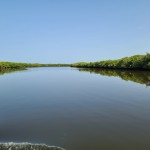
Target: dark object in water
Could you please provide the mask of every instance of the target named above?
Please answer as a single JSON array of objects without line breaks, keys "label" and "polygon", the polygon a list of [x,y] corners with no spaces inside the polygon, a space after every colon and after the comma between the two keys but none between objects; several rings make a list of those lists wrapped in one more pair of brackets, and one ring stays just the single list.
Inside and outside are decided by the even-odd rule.
[{"label": "dark object in water", "polygon": [[37,144],[23,143],[1,143],[0,146],[0,150],[65,150],[63,149],[58,147],[52,146],[48,146],[44,144]]}]

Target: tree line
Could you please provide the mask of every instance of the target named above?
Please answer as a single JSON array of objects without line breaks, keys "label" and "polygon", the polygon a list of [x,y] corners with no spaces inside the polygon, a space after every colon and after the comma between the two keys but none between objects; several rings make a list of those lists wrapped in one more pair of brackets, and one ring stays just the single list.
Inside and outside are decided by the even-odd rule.
[{"label": "tree line", "polygon": [[11,69],[23,69],[31,67],[57,67],[70,66],[67,64],[44,64],[32,63],[34,64],[30,63],[22,63],[8,62],[0,62],[0,71]]},{"label": "tree line", "polygon": [[131,69],[146,70],[150,70],[150,54],[148,53],[145,55],[135,55],[130,57],[126,57],[116,60],[96,61],[98,62],[80,62],[72,64],[47,64],[29,63],[24,63],[6,62],[0,62],[0,71],[8,69],[23,69],[31,67],[62,67],[67,66],[83,68],[98,68],[115,69]]},{"label": "tree line", "polygon": [[150,70],[150,54],[148,53],[145,55],[135,55],[130,57],[126,57],[116,60],[109,60],[103,61],[91,62],[87,63],[89,62],[83,62],[75,63],[71,65],[72,67],[89,68],[100,68],[117,69],[133,69]]}]

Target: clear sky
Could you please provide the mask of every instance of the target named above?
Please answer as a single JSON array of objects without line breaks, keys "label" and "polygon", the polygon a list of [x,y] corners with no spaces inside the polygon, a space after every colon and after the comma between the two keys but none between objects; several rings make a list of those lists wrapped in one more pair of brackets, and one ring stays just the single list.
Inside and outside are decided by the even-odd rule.
[{"label": "clear sky", "polygon": [[126,56],[130,56],[136,54],[145,54],[146,52],[150,52],[150,0],[0,0],[0,61],[30,62],[45,63],[71,63],[81,61],[95,61],[109,59],[114,59]]}]

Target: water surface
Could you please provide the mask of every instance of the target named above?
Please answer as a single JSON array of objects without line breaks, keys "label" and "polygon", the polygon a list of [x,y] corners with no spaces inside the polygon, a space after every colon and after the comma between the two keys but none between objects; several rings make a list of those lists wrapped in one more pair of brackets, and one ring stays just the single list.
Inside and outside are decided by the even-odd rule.
[{"label": "water surface", "polygon": [[149,72],[135,72],[100,70],[84,70],[66,67],[53,67],[51,68],[33,68],[19,72],[14,72],[6,74],[0,76],[0,142],[19,142],[42,143],[62,147],[68,150],[119,150],[149,150],[150,146],[150,95],[150,89],[149,84],[150,76]]}]

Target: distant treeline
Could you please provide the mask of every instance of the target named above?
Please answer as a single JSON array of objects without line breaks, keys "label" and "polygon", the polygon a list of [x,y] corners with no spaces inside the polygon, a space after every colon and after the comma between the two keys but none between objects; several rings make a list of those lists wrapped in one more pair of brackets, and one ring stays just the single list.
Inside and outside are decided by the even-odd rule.
[{"label": "distant treeline", "polygon": [[92,62],[86,63],[88,62],[81,62],[70,65],[73,67],[90,68],[100,68],[117,69],[133,69],[150,70],[150,54],[148,53],[145,55],[137,55],[116,60],[108,60],[104,61]]},{"label": "distant treeline", "polygon": [[67,64],[39,64],[35,63],[37,64],[27,63],[21,63],[7,62],[0,62],[0,71],[12,69],[23,69],[31,67],[56,67],[57,65],[57,67],[70,66]]},{"label": "distant treeline", "polygon": [[94,62],[82,62],[71,64],[43,64],[33,63],[35,64],[29,63],[24,63],[6,62],[0,62],[0,71],[8,69],[23,69],[31,67],[63,67],[67,66],[83,68],[98,68],[115,69],[133,69],[150,70],[150,54],[148,53],[145,55],[137,55],[116,60],[110,60]]},{"label": "distant treeline", "polygon": [[128,81],[132,81],[137,83],[144,84],[147,86],[150,86],[150,72],[145,70],[140,71],[132,70],[125,70],[109,69],[101,69],[91,68],[93,69],[89,68],[79,68],[79,71],[88,72],[97,74],[105,76],[110,76],[119,77],[124,80]]}]

